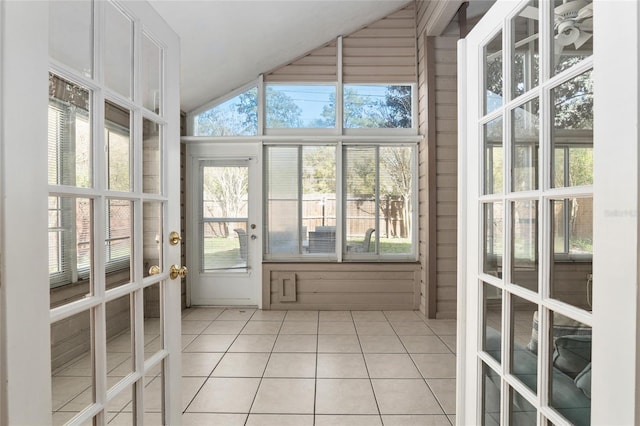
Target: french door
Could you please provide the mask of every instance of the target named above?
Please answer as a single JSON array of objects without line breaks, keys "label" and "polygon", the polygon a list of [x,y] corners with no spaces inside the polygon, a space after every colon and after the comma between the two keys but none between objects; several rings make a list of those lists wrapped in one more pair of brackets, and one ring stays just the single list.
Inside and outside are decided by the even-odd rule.
[{"label": "french door", "polygon": [[[9,47],[3,51],[3,62],[11,63],[11,79],[3,84],[17,85],[21,95],[3,93],[4,106],[8,102],[28,120],[15,113],[11,118],[22,124],[23,138],[3,137],[6,149],[4,182],[7,194],[14,201],[4,206],[5,225],[22,233],[23,242],[12,248],[12,264],[4,270],[6,314],[7,361],[6,416],[0,422],[10,424],[179,424],[181,412],[180,382],[181,378],[180,292],[180,247],[170,231],[179,230],[179,39],[146,2],[84,1],[6,2],[7,18],[13,23],[4,30]],[[28,259],[29,267],[22,267],[22,279],[14,273],[22,258]],[[13,67],[21,66],[22,77]]]},{"label": "french door", "polygon": [[262,223],[261,219],[260,152],[259,144],[236,144],[232,146],[222,143],[188,145],[188,177],[187,186],[190,201],[186,215],[190,218],[188,226],[188,247],[190,304],[195,305],[245,305],[261,305]]},{"label": "french door", "polygon": [[[637,118],[620,120],[614,111],[629,108],[637,114],[637,31],[622,37],[624,22],[637,29],[638,9],[636,2],[546,1],[498,1],[459,46],[460,147],[459,298],[458,424],[482,424],[547,425],[634,424],[638,382],[626,380],[619,371],[637,371],[636,334],[616,331],[628,327],[636,331],[637,295],[628,293],[637,281],[637,239],[632,237],[627,247],[625,232],[638,232],[635,221],[624,221],[626,207],[637,220]],[[626,43],[632,64],[623,71],[611,65],[620,58],[614,52]],[[629,103],[618,102],[612,92],[633,92]],[[630,187],[617,171],[620,167],[633,175]],[[620,261],[622,245],[634,254]],[[619,282],[620,269],[628,274]],[[620,344],[622,334],[629,342]],[[627,407],[616,399],[625,398]]]}]

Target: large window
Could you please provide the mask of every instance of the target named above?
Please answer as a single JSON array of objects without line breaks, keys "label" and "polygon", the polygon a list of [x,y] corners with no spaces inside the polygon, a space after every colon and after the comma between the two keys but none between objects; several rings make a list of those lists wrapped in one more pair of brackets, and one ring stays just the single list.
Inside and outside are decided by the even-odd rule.
[{"label": "large window", "polygon": [[336,108],[335,104],[336,90],[335,85],[298,85],[268,84],[265,89],[266,127],[271,129],[304,128],[336,128]]},{"label": "large window", "polygon": [[257,88],[253,87],[240,94],[196,115],[193,121],[193,134],[196,136],[243,136],[256,135],[258,132],[258,95]]},{"label": "large window", "polygon": [[344,86],[344,102],[343,125],[345,129],[358,128],[411,128],[413,123],[412,116],[412,85],[360,85],[352,84]]},{"label": "large window", "polygon": [[[312,145],[276,145],[265,148],[266,170],[266,255],[268,259],[293,258],[332,260],[340,259],[365,260],[381,259],[392,260],[415,260],[414,216],[415,184],[413,177],[415,171],[416,151],[415,146],[373,144],[369,145],[344,145],[341,150],[335,145],[326,146]],[[342,164],[342,182],[337,181],[337,164]]]}]

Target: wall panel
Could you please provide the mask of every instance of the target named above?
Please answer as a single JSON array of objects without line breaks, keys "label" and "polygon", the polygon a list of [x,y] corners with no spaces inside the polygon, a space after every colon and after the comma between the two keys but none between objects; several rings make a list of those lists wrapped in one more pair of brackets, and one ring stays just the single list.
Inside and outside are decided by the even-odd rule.
[{"label": "wall panel", "polygon": [[[263,309],[284,309],[299,310],[310,309],[333,310],[414,310],[419,308],[420,298],[420,265],[416,263],[305,263],[264,263],[263,268],[263,281],[269,283],[269,289],[263,293]],[[280,284],[283,278],[289,279],[295,273],[296,293],[295,302],[286,302],[281,300]]]}]

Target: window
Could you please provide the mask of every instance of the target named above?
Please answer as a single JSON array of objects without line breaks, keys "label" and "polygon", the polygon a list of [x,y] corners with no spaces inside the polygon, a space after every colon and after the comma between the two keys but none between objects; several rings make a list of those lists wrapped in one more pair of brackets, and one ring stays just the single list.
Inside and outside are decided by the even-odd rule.
[{"label": "window", "polygon": [[291,128],[336,128],[336,108],[335,103],[336,89],[335,85],[292,85],[270,84],[265,88],[266,116],[266,128],[282,129]]},{"label": "window", "polygon": [[336,146],[298,146],[270,146],[266,148],[266,214],[267,240],[266,253],[272,257],[287,255],[300,255],[335,254],[336,222]]},{"label": "window", "polygon": [[[413,235],[415,187],[412,177],[415,171],[416,151],[415,146],[380,145],[346,145],[340,150],[334,145],[273,145],[265,148],[266,176],[266,258],[271,259],[298,257],[308,260],[313,258],[322,259],[370,260],[382,258],[388,260],[415,260],[415,240]],[[342,182],[337,181],[337,165],[343,163]],[[338,184],[342,189],[343,197],[338,195]]]},{"label": "window", "polygon": [[258,92],[256,87],[254,87],[206,111],[202,112],[195,116],[193,121],[194,129],[193,134],[196,136],[244,136],[257,135],[258,131]]},{"label": "window", "polygon": [[[412,216],[414,195],[413,180],[415,157],[415,148],[408,146],[375,145],[377,146],[345,146],[344,151],[345,201],[345,244],[347,255],[379,255],[388,256],[413,254],[412,233]],[[373,232],[370,246],[366,243]]]},{"label": "window", "polygon": [[[49,82],[50,94],[48,113],[48,179],[50,185],[89,188],[93,187],[92,145],[90,116],[91,92],[76,84],[51,74]],[[93,226],[92,222],[94,203],[90,198],[51,195],[48,202],[49,250],[49,267],[51,288],[91,278],[91,254],[93,247]],[[127,192],[131,190],[130,111],[106,100],[105,105],[105,138],[106,178],[110,190]],[[108,200],[105,249],[106,271],[110,272],[129,267],[132,249],[132,231],[133,207],[130,201],[112,199]]]},{"label": "window", "polygon": [[345,129],[362,128],[409,128],[413,127],[412,112],[412,85],[344,85],[344,101],[343,124]]}]

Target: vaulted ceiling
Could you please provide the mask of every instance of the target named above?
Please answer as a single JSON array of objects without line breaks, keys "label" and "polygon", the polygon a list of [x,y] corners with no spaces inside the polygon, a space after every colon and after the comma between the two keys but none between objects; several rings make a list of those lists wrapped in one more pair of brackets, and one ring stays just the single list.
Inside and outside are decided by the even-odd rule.
[{"label": "vaulted ceiling", "polygon": [[413,0],[173,0],[149,0],[153,6],[181,38],[181,110],[188,112],[245,84],[258,76],[306,53],[341,35],[346,35],[403,7]]}]

